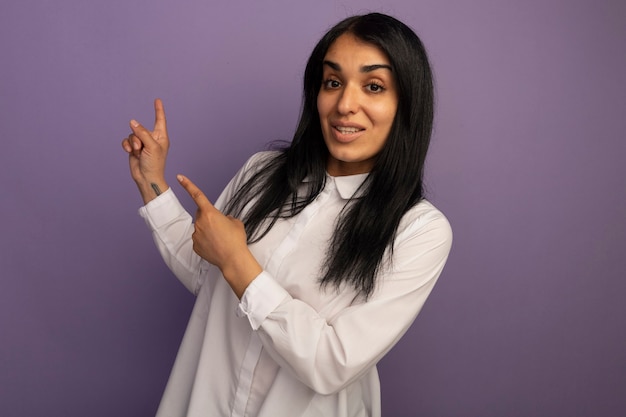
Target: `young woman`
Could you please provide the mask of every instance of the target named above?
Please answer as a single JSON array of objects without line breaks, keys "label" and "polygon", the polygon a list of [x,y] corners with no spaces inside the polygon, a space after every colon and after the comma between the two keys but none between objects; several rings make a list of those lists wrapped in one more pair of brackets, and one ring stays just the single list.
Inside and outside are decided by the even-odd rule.
[{"label": "young woman", "polygon": [[157,415],[161,416],[258,416],[262,417],[303,416],[380,416],[380,389],[376,365],[412,324],[444,267],[453,237],[446,217],[424,198],[422,183],[424,163],[432,129],[433,91],[429,62],[420,40],[406,25],[391,17],[377,13],[345,19],[330,30],[314,48],[304,74],[304,108],[292,142],[286,149],[254,155],[236,175],[213,206],[190,180],[179,175],[178,180],[198,205],[195,221],[181,206],[164,179],[164,167],[169,142],[162,102],[155,100],[156,123],[152,132],[131,120],[132,134],[122,142],[129,155],[131,172],[146,205],[140,210],[168,267],[198,297]]}]

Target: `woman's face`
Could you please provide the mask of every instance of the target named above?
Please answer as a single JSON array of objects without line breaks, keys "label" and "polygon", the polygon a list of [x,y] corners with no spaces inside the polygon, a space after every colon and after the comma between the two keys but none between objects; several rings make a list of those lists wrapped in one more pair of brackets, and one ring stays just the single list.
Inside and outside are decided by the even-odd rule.
[{"label": "woman's face", "polygon": [[333,176],[342,176],[369,172],[387,139],[396,113],[398,102],[397,90],[389,61],[385,54],[377,47],[362,41],[349,33],[341,36],[330,46],[324,58],[322,84],[317,100],[317,104],[324,141],[330,153],[326,171]]}]

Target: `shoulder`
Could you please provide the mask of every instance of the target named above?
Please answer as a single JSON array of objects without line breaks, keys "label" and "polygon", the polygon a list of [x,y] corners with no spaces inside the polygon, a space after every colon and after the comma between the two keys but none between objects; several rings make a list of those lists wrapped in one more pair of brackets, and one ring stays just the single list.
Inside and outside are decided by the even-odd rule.
[{"label": "shoulder", "polygon": [[263,151],[253,154],[246,162],[244,167],[252,168],[266,165],[269,162],[273,160],[280,155],[281,155],[281,151]]},{"label": "shoulder", "polygon": [[254,154],[247,160],[239,171],[236,177],[236,183],[241,184],[249,179],[256,174],[263,170],[282,153],[278,151],[263,151]]},{"label": "shoulder", "polygon": [[254,154],[249,158],[230,181],[218,199],[215,204],[220,210],[226,210],[227,205],[242,189],[247,182],[265,169],[265,167],[280,154],[280,152],[268,151],[267,151]]},{"label": "shoulder", "polygon": [[430,202],[426,200],[422,200],[408,211],[401,220],[393,246],[393,268],[396,274],[394,279],[422,277],[426,280],[438,277],[446,262],[452,246],[452,230],[449,222],[445,215]]},{"label": "shoulder", "polygon": [[262,170],[278,157],[281,155],[281,151],[262,151],[252,155],[245,163],[240,171],[243,174],[247,177],[256,173]]},{"label": "shoulder", "polygon": [[451,225],[446,216],[428,200],[424,199],[405,213],[400,223],[397,234],[397,240],[400,241],[411,239],[417,236],[427,237],[435,245],[451,246],[452,238],[453,237]]}]

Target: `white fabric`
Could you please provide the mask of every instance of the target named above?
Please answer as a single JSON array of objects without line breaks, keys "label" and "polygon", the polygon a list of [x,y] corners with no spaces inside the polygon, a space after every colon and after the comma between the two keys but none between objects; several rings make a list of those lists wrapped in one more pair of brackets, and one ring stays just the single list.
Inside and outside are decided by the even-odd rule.
[{"label": "white fabric", "polygon": [[[321,289],[318,282],[326,248],[338,215],[368,174],[343,177],[329,177],[325,190],[295,218],[279,221],[267,236],[249,248],[265,270],[249,285],[240,303],[217,269],[193,253],[191,237],[193,231],[192,218],[179,203],[171,189],[140,209],[140,214],[151,228],[157,246],[168,266],[197,299],[157,415],[162,417],[239,416],[277,417],[311,416],[330,417],[380,416],[380,389],[376,364],[400,338],[414,321],[442,270],[450,249],[452,236],[448,221],[432,204],[424,200],[406,213],[399,227],[392,262],[378,279],[376,290],[366,303],[349,287]],[[221,210],[242,183],[268,153],[254,155],[229,184],[215,204]]]}]

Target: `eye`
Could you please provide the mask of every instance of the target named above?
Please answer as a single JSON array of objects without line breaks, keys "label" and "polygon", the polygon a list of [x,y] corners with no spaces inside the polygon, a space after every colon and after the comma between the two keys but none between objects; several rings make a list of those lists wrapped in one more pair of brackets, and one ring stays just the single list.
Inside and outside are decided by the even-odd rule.
[{"label": "eye", "polygon": [[340,87],[342,85],[341,84],[338,80],[332,79],[328,79],[323,82],[323,85],[325,89],[336,89]]},{"label": "eye", "polygon": [[383,86],[377,83],[371,83],[366,85],[366,88],[369,92],[374,93],[380,93],[384,91],[385,89]]}]

